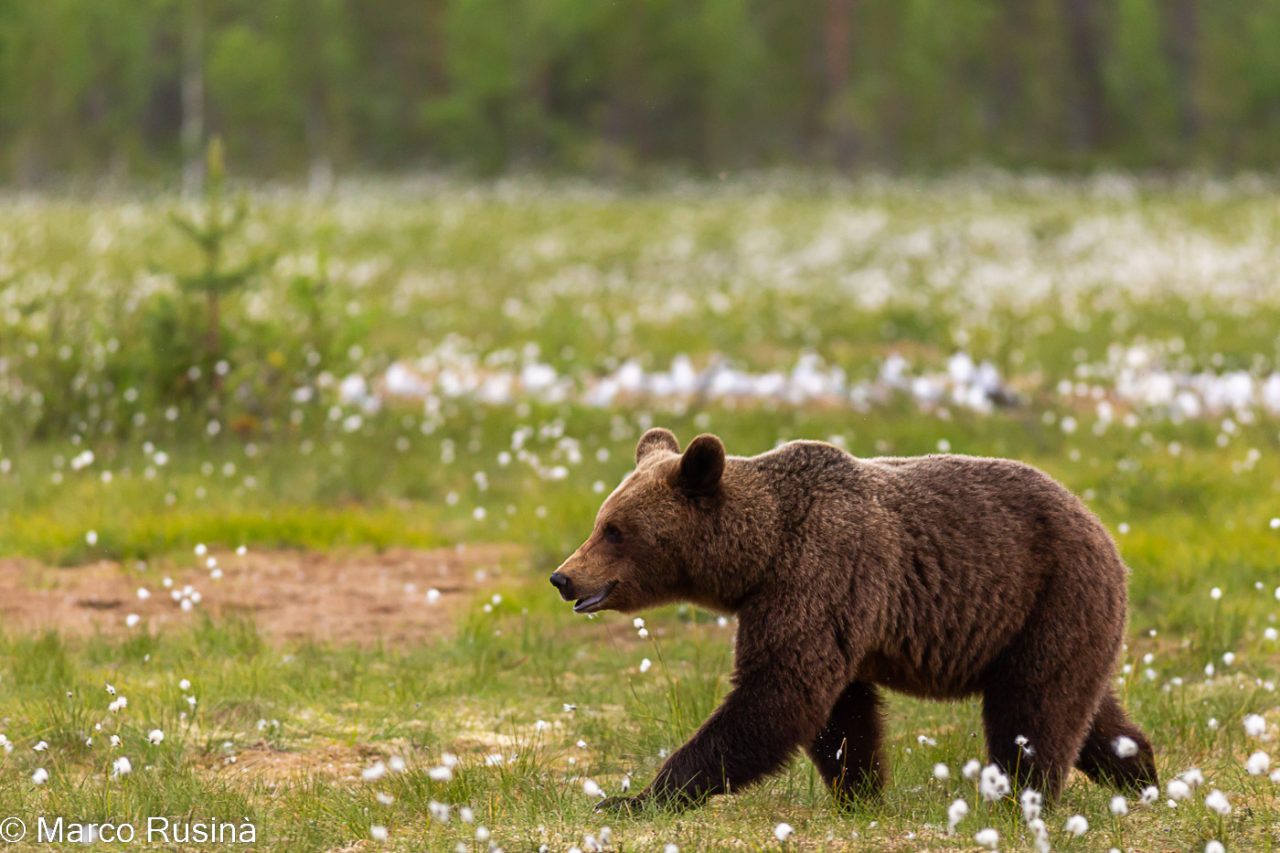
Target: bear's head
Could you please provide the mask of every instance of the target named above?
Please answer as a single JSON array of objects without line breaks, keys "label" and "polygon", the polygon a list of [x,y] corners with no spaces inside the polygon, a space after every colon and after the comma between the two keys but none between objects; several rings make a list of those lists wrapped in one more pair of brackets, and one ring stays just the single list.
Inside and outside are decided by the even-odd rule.
[{"label": "bear's head", "polygon": [[689,601],[722,612],[732,612],[748,591],[767,557],[767,529],[773,503],[768,491],[760,488],[742,459],[727,458],[722,440],[712,434],[699,435],[681,454],[676,437],[668,430],[654,427],[641,436],[636,448],[636,467],[609,496],[598,511],[591,535],[549,578],[565,601],[576,600],[574,611],[588,613],[606,609],[630,612],[674,601]]}]

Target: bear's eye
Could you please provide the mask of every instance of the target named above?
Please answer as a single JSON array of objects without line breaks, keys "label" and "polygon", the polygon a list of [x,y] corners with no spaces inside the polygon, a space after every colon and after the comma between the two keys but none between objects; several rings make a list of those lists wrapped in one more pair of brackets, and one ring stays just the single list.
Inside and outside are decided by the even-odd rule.
[{"label": "bear's eye", "polygon": [[611,523],[605,525],[602,532],[605,540],[611,544],[617,545],[622,543],[622,534],[618,527]]}]

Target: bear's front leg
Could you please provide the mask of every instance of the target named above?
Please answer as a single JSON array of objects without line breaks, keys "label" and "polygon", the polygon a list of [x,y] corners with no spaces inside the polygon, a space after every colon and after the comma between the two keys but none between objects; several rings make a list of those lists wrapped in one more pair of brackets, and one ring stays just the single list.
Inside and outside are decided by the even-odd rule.
[{"label": "bear's front leg", "polygon": [[812,639],[798,647],[784,642],[763,648],[742,638],[751,636],[747,623],[739,626],[738,661],[731,692],[695,735],[665,761],[650,785],[635,798],[610,798],[599,805],[606,810],[631,810],[648,802],[679,808],[697,804],[712,795],[737,790],[781,769],[798,747],[812,743],[824,725],[843,684],[844,662],[823,654],[815,654]]}]

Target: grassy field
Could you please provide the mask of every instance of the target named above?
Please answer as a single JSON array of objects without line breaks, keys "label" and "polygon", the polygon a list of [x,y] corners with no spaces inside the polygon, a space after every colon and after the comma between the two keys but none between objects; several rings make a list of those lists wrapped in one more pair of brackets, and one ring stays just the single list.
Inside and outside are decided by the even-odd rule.
[{"label": "grassy field", "polygon": [[[544,577],[588,533],[597,503],[629,468],[635,439],[650,424],[722,435],[731,453],[754,454],[790,438],[829,438],[860,456],[950,452],[1016,457],[1042,467],[1082,495],[1113,532],[1132,571],[1130,637],[1117,678],[1122,699],[1153,739],[1164,783],[1197,767],[1204,777],[1187,798],[1111,809],[1112,794],[1076,777],[1046,819],[1055,849],[1201,850],[1213,839],[1233,850],[1280,849],[1280,787],[1249,756],[1274,751],[1280,716],[1280,623],[1280,189],[1262,181],[1149,183],[1113,176],[1080,183],[975,175],[923,183],[773,177],[615,191],[525,181],[481,187],[432,181],[352,188],[322,201],[284,192],[252,195],[246,227],[225,246],[229,267],[252,261],[254,277],[219,303],[217,347],[209,341],[209,302],[179,286],[199,256],[169,219],[174,199],[59,200],[13,197],[0,203],[0,563],[55,566],[69,580],[100,561],[161,599],[165,576],[197,577],[201,601],[128,625],[129,602],[74,630],[5,612],[0,647],[0,815],[143,823],[151,815],[254,823],[263,849],[623,849],[973,849],[979,829],[998,829],[1001,849],[1034,849],[1016,805],[982,803],[961,765],[984,754],[977,703],[890,702],[892,781],[882,800],[849,813],[835,807],[809,764],[797,759],[783,776],[695,813],[595,816],[587,780],[613,795],[629,776],[637,789],[712,709],[729,684],[733,623],[687,607],[648,613],[645,638],[622,616],[574,617]],[[307,637],[283,639],[217,607],[221,588],[197,545],[207,545],[230,577],[238,545],[266,558],[279,548],[356,555],[392,548],[435,549],[470,543],[514,543],[520,549],[449,597],[446,626],[412,642],[328,632],[321,616]],[[971,813],[948,833],[948,805],[961,797]],[[1211,789],[1225,792],[1231,811],[1222,816],[1204,804]],[[1078,813],[1090,828],[1077,838],[1063,828]],[[1245,731],[1252,714],[1263,716],[1261,736]]]}]

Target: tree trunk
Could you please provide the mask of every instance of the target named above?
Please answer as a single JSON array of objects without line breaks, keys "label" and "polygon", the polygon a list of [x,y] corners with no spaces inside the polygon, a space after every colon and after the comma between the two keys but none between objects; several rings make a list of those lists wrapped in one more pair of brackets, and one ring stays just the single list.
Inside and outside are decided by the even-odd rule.
[{"label": "tree trunk", "polygon": [[1015,139],[1014,148],[1022,149],[1027,142],[1028,129],[1024,114],[1024,105],[1027,98],[1026,83],[1023,77],[1023,61],[1026,55],[1021,47],[1033,38],[1026,0],[1002,0],[999,7],[1001,21],[994,31],[997,39],[1003,42],[994,45],[994,68],[988,103],[988,131],[1007,139]]},{"label": "tree trunk", "polygon": [[218,364],[222,357],[220,306],[220,297],[216,289],[210,288],[207,292],[207,315],[206,344],[209,354],[207,367],[210,383],[214,393],[213,400],[218,411],[222,411],[222,378],[217,369]]},{"label": "tree trunk", "polygon": [[1073,147],[1082,151],[1095,151],[1104,142],[1106,134],[1105,113],[1105,92],[1102,75],[1102,32],[1099,9],[1093,0],[1061,0],[1067,32],[1070,67],[1070,96],[1068,100],[1070,115],[1070,137]]},{"label": "tree trunk", "polygon": [[325,100],[322,94],[317,93],[310,99],[305,119],[305,131],[309,153],[308,191],[316,195],[325,195],[332,189],[334,181],[333,161],[330,152],[331,147],[330,130],[326,117]]},{"label": "tree trunk", "polygon": [[204,88],[203,65],[203,21],[201,0],[185,0],[182,42],[182,71],[181,92],[182,116],[180,136],[183,161],[183,189],[186,194],[193,195],[199,192],[203,184]]},{"label": "tree trunk", "polygon": [[857,155],[856,128],[847,98],[850,81],[850,62],[852,53],[853,19],[857,0],[826,0],[823,36],[825,100],[831,152],[836,163],[846,167],[852,165]]},{"label": "tree trunk", "polygon": [[1160,7],[1162,47],[1170,67],[1174,86],[1179,132],[1184,143],[1193,143],[1198,135],[1201,121],[1194,90],[1197,62],[1198,32],[1198,19],[1197,0],[1162,0]]}]

